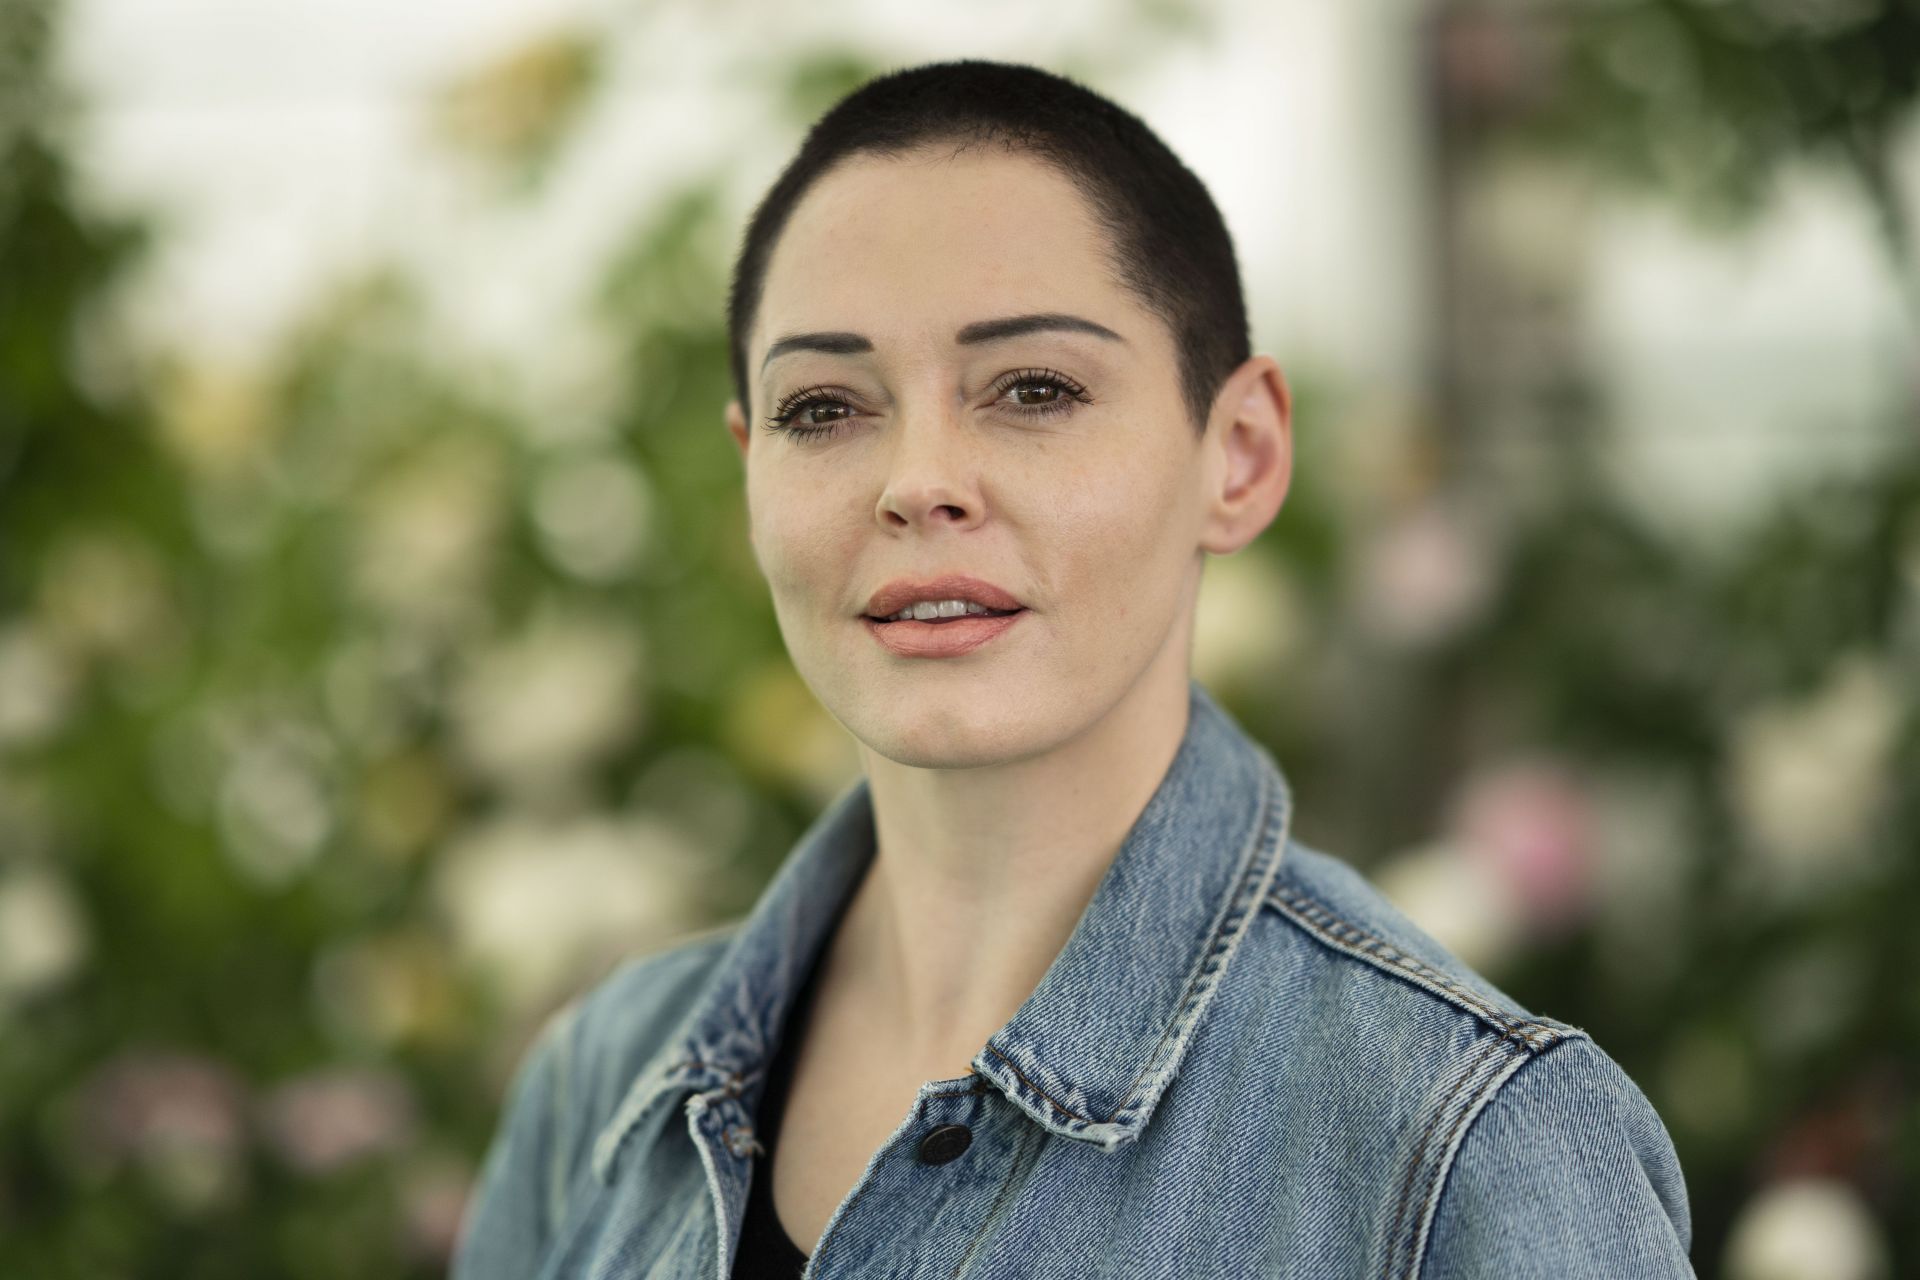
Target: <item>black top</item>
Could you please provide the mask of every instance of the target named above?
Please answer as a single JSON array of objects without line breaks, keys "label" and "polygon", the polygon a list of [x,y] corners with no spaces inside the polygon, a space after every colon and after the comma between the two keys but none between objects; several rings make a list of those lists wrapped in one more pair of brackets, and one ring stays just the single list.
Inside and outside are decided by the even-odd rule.
[{"label": "black top", "polygon": [[754,1123],[754,1136],[765,1150],[756,1155],[732,1276],[732,1280],[799,1280],[808,1257],[783,1229],[775,1211],[771,1188],[772,1158],[784,1113],[797,1044],[822,965],[816,960],[783,1024],[780,1045],[770,1065]]}]

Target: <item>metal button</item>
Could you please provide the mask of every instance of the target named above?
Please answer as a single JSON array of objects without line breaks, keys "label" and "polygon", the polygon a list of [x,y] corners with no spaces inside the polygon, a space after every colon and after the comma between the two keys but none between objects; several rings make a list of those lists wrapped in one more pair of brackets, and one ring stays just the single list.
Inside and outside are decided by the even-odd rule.
[{"label": "metal button", "polygon": [[950,1124],[936,1127],[923,1138],[918,1149],[918,1157],[921,1162],[934,1165],[946,1163],[958,1157],[970,1146],[972,1137],[970,1129],[966,1125]]}]

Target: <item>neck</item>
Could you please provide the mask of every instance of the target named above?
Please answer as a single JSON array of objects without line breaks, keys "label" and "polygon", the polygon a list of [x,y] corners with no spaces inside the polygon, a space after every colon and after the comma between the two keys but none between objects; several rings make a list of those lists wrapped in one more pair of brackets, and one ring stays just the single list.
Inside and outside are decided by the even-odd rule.
[{"label": "neck", "polygon": [[1155,663],[1101,718],[1045,752],[1005,764],[967,769],[919,769],[869,755],[865,762],[873,804],[877,852],[829,946],[827,980],[896,1056],[943,1077],[961,1074],[986,1040],[1014,1015],[1064,946],[1128,833],[1166,774],[1187,729],[1190,678],[1181,646],[1168,646],[1178,662]]}]

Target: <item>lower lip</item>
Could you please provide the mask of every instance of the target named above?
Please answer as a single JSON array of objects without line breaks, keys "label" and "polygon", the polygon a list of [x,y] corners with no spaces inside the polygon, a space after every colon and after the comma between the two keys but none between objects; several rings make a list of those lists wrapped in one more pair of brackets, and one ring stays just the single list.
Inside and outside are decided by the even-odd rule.
[{"label": "lower lip", "polygon": [[919,658],[955,657],[971,652],[999,636],[1025,616],[1026,608],[1013,613],[999,616],[971,615],[944,622],[924,622],[912,620],[883,623],[869,617],[863,617],[864,624],[878,642],[897,656]]}]

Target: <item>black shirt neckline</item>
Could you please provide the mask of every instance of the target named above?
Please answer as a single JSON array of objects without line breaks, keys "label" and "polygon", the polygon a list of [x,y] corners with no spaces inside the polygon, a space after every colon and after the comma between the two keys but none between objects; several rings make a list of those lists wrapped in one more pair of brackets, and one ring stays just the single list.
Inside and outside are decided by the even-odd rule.
[{"label": "black shirt neckline", "polygon": [[799,1041],[815,994],[827,949],[823,944],[783,1022],[778,1049],[771,1060],[754,1121],[754,1136],[762,1149],[755,1157],[732,1280],[798,1280],[810,1258],[792,1239],[779,1220],[772,1196],[772,1156],[779,1140]]}]

